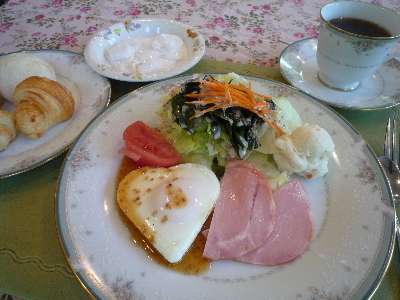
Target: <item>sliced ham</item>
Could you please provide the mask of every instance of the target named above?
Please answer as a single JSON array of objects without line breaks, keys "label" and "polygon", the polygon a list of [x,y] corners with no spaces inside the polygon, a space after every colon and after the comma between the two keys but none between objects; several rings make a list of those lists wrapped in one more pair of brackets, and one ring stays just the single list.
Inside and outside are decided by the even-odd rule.
[{"label": "sliced ham", "polygon": [[243,262],[270,266],[282,264],[290,261],[303,254],[308,246],[312,236],[312,222],[310,217],[309,208],[305,192],[301,183],[297,181],[292,181],[277,191],[273,194],[276,205],[276,223],[272,233],[263,245],[255,250],[244,255],[236,258],[236,260]]},{"label": "sliced ham", "polygon": [[221,183],[221,192],[215,208],[210,227],[207,235],[207,239],[203,255],[208,258],[215,260],[224,259],[232,259],[243,255],[259,247],[265,243],[274,228],[275,222],[275,204],[272,198],[272,191],[264,175],[252,166],[244,161],[232,161],[227,164],[224,176]]}]

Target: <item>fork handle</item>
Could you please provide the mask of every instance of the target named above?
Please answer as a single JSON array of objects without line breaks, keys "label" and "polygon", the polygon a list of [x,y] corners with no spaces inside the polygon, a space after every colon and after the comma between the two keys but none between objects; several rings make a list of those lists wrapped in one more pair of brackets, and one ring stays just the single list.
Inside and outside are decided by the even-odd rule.
[{"label": "fork handle", "polygon": [[399,168],[399,158],[400,160],[399,153],[399,146],[400,148],[399,141],[399,136],[398,132],[397,121],[395,118],[391,118],[392,122],[392,146],[393,144],[392,151],[392,161],[394,165],[398,168]]}]

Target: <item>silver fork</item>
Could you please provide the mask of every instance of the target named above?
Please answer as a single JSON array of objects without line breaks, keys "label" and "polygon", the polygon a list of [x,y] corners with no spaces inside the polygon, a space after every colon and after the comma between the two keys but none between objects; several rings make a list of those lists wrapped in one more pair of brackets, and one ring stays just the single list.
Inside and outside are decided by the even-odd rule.
[{"label": "silver fork", "polygon": [[389,158],[390,165],[389,163],[390,173],[396,172],[395,171],[395,169],[399,167],[399,138],[397,130],[397,123],[396,118],[390,116],[388,119],[385,138],[384,149],[384,155],[388,160]]},{"label": "silver fork", "polygon": [[399,134],[397,128],[397,121],[395,116],[391,116],[388,120],[386,131],[384,147],[384,155],[380,161],[385,167],[389,181],[393,197],[395,213],[395,229],[399,250],[400,254],[400,227],[399,220],[396,214],[396,206],[400,204],[400,174],[399,165],[400,153]]}]

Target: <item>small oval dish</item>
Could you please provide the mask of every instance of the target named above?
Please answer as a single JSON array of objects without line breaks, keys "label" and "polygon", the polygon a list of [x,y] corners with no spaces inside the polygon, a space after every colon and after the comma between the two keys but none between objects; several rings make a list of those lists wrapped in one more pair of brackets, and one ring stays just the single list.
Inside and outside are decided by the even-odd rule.
[{"label": "small oval dish", "polygon": [[[144,82],[160,80],[180,74],[197,64],[203,56],[205,52],[205,41],[202,35],[192,27],[186,25],[172,20],[162,19],[135,19],[114,24],[106,29],[99,31],[88,43],[85,48],[84,55],[87,63],[93,70],[106,77],[122,81],[135,82]],[[175,61],[173,67],[158,68],[157,64],[165,64],[165,57],[170,56],[171,48],[177,47],[175,43],[170,40],[172,34],[183,42],[187,54]],[[145,43],[147,38],[158,37],[162,36],[161,42],[157,40],[156,55],[148,54],[154,49],[149,46],[150,49],[140,48],[141,44]],[[141,62],[141,66],[149,73],[142,72],[134,66],[137,61],[134,61],[142,55],[146,55],[148,64]],[[130,64],[123,60],[119,61],[118,60],[130,54],[134,52],[135,58]],[[134,42],[138,42],[139,50]],[[172,62],[166,61],[167,66]],[[156,69],[159,71],[150,72]],[[135,49],[125,49],[131,47]],[[123,61],[123,65],[119,64]],[[112,51],[109,50],[113,47]]]}]

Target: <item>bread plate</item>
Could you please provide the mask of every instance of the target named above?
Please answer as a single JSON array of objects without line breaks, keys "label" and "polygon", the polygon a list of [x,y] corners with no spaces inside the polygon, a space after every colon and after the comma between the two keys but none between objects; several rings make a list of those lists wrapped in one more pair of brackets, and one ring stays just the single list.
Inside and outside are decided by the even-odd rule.
[{"label": "bread plate", "polygon": [[[128,21],[117,23],[96,33],[89,41],[85,48],[84,53],[86,61],[91,68],[100,74],[106,77],[122,81],[133,82],[146,82],[159,80],[175,76],[184,72],[198,63],[205,53],[205,41],[202,35],[196,29],[192,27],[173,20],[161,19],[133,19]],[[105,56],[105,50],[119,42],[134,38],[152,37],[159,34],[172,34],[177,36],[182,39],[187,50],[187,56],[180,64],[176,65],[173,69],[144,78],[136,77],[114,69]]]},{"label": "bread plate", "polygon": [[70,150],[61,172],[56,199],[56,219],[61,243],[70,266],[84,287],[97,299],[308,299],[365,299],[372,295],[383,278],[393,252],[395,230],[392,198],[386,181],[376,157],[362,138],[349,124],[336,113],[313,98],[286,85],[262,79],[250,78],[253,89],[257,92],[270,95],[287,97],[304,121],[324,126],[333,138],[336,148],[330,163],[328,175],[322,179],[303,181],[311,202],[311,211],[316,223],[314,237],[308,250],[298,259],[290,263],[274,267],[249,265],[231,261],[213,262],[208,272],[194,276],[183,275],[152,261],[145,251],[134,243],[129,229],[119,214],[115,198],[118,169],[121,163],[122,131],[132,122],[140,120],[152,126],[159,125],[158,109],[169,91],[190,77],[180,77],[146,86],[124,96],[90,124]]},{"label": "bread plate", "polygon": [[[75,111],[72,118],[49,129],[41,138],[33,140],[26,138],[20,134],[5,150],[0,152],[0,178],[12,176],[32,169],[45,163],[63,152],[75,139],[92,119],[96,117],[109,104],[111,92],[111,87],[108,80],[93,72],[85,62],[83,56],[79,54],[71,52],[56,50],[39,50],[28,52],[46,61],[52,65],[56,73],[57,81],[66,87],[73,95],[75,102]],[[13,105],[6,100],[2,108],[10,111],[15,109]]]}]

